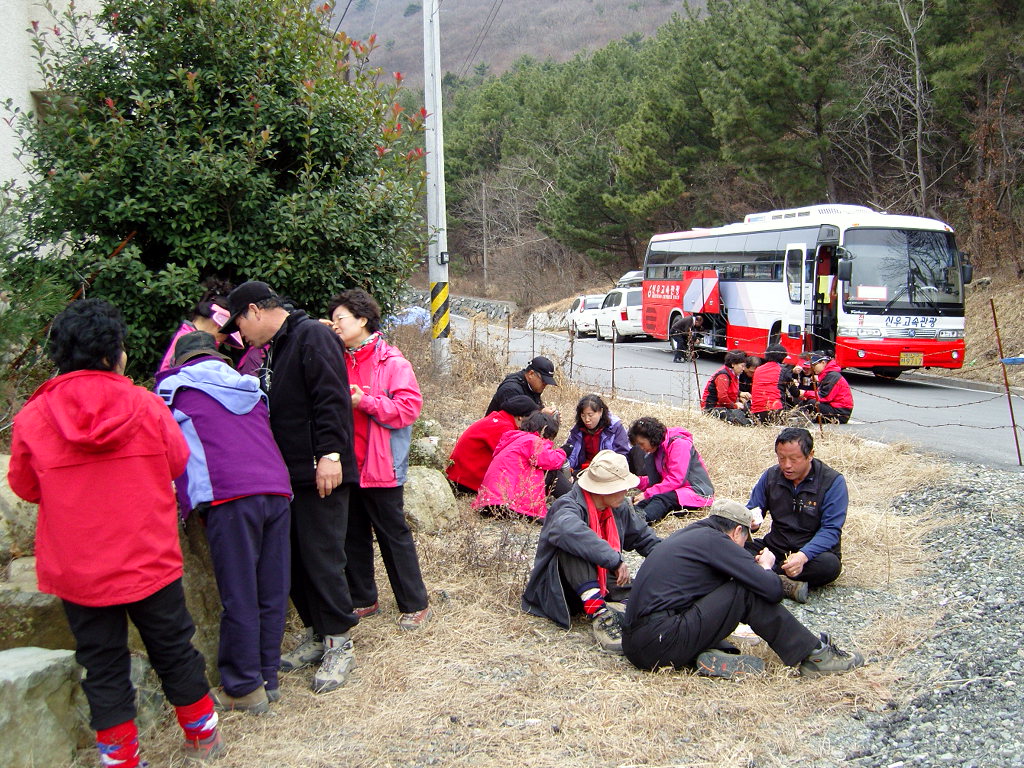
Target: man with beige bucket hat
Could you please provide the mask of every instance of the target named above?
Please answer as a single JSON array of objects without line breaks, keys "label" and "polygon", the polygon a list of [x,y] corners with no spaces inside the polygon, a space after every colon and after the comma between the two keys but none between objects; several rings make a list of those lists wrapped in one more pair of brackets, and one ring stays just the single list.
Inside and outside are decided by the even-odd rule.
[{"label": "man with beige bucket hat", "polygon": [[582,612],[591,620],[594,635],[603,653],[622,654],[622,613],[609,603],[624,600],[629,593],[630,575],[622,556],[623,550],[634,550],[646,558],[661,540],[627,500],[627,491],[637,486],[639,478],[630,472],[625,457],[609,449],[597,453],[586,470],[579,475],[569,492],[556,500],[548,512],[541,531],[534,566],[522,598],[523,611],[547,618],[564,628],[569,629],[573,614]]},{"label": "man with beige bucket hat", "polygon": [[864,664],[861,654],[839,650],[825,633],[813,634],[780,604],[784,587],[772,570],[776,557],[767,547],[755,556],[744,547],[750,535],[753,512],[737,501],[719,498],[713,505],[709,516],[676,532],[663,541],[638,571],[627,610],[623,642],[624,655],[636,666],[643,669],[695,667],[699,674],[728,678],[763,670],[765,664],[759,657],[742,655],[722,641],[735,630],[740,621],[749,625],[788,666],[799,666],[800,674],[811,677],[849,671]]}]

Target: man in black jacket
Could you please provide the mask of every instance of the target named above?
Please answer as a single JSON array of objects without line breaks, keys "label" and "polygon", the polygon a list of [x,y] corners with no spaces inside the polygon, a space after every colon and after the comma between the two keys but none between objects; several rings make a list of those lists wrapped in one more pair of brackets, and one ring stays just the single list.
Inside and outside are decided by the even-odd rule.
[{"label": "man in black jacket", "polygon": [[288,311],[280,297],[263,282],[249,281],[237,287],[227,298],[230,320],[220,329],[227,334],[238,330],[251,346],[258,347],[269,343],[264,365],[258,373],[269,400],[271,429],[289,470],[294,497],[291,506],[292,569],[290,595],[308,635],[296,649],[281,656],[281,670],[288,671],[319,663],[311,687],[320,694],[341,688],[355,662],[349,629],[358,622],[345,576],[345,545],[350,487],[359,480],[353,449],[353,426],[349,385],[340,344],[335,333],[302,311]]},{"label": "man in black jacket", "polygon": [[504,410],[504,405],[512,398],[518,396],[529,396],[537,405],[538,409],[545,409],[541,397],[546,386],[558,386],[554,376],[554,365],[548,357],[538,356],[533,358],[525,369],[507,375],[499,385],[486,410],[485,415],[500,410]]},{"label": "man in black jacket", "polygon": [[776,557],[765,548],[756,558],[745,549],[753,514],[740,503],[726,499],[716,500],[708,517],[674,533],[651,552],[636,575],[627,609],[623,643],[624,654],[636,666],[643,669],[696,667],[699,674],[728,678],[764,669],[758,657],[740,655],[722,642],[743,621],[768,643],[786,665],[798,665],[802,675],[809,676],[847,672],[865,663],[859,653],[839,650],[824,633],[816,636],[780,605],[783,595],[782,585],[771,569]]}]

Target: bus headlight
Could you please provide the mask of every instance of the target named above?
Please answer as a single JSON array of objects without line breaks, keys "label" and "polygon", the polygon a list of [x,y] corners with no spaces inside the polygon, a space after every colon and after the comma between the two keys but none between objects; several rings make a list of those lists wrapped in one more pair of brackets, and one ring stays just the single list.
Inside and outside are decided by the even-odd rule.
[{"label": "bus headlight", "polygon": [[964,337],[964,331],[956,329],[941,329],[938,333],[938,338],[943,339],[959,339]]}]

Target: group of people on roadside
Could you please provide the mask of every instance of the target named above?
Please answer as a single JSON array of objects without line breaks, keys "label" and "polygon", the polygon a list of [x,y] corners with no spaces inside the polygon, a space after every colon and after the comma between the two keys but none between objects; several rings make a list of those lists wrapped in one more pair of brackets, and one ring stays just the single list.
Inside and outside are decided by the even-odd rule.
[{"label": "group of people on roadside", "polygon": [[771,344],[766,350],[763,361],[740,350],[730,350],[725,353],[722,367],[707,380],[701,399],[701,407],[706,412],[733,424],[748,426],[754,423],[767,424],[781,424],[795,411],[815,423],[848,423],[853,411],[853,398],[850,386],[837,363],[827,352],[814,352],[809,356],[807,366],[785,364],[790,353],[780,344]]},{"label": "group of people on roadside", "polygon": [[[53,320],[47,349],[59,373],[40,387],[15,418],[8,481],[15,494],[39,505],[36,550],[39,589],[61,597],[86,675],[83,684],[103,764],[128,768],[141,765],[127,635],[127,620],[135,624],[182,729],[186,757],[202,761],[223,752],[217,709],[264,713],[279,696],[278,673],[315,665],[311,689],[322,694],[342,687],[355,663],[351,629],[379,611],[372,542],[376,539],[397,603],[399,629],[419,630],[433,615],[402,503],[412,429],[423,402],[411,364],[381,336],[379,304],[362,289],[346,290],[331,299],[327,319],[319,321],[294,308],[262,281],[249,281],[218,297],[204,297],[175,335],[155,380],[156,395],[126,379],[126,327],[117,308],[99,299],[75,301]],[[190,642],[195,629],[184,602],[178,516],[197,515],[205,529],[223,610],[217,664],[222,686],[210,690],[203,657]],[[301,644],[281,654],[289,596],[306,630]]]}]

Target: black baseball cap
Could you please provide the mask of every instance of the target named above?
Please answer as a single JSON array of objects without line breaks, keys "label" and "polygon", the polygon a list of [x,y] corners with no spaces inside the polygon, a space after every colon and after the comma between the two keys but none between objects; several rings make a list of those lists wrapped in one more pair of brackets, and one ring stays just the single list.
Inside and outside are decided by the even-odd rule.
[{"label": "black baseball cap", "polygon": [[538,356],[533,358],[527,367],[527,370],[532,370],[539,374],[542,380],[545,384],[557,386],[557,383],[553,375],[555,368],[551,360],[543,356]]},{"label": "black baseball cap", "polygon": [[826,362],[832,359],[832,356],[827,353],[823,352],[816,352],[811,354],[809,362],[813,365],[820,363]]},{"label": "black baseball cap", "polygon": [[239,316],[245,312],[250,304],[254,304],[269,298],[280,298],[264,281],[248,281],[236,287],[227,297],[226,301],[230,319],[219,329],[221,333],[230,334],[238,331],[237,320]]}]

